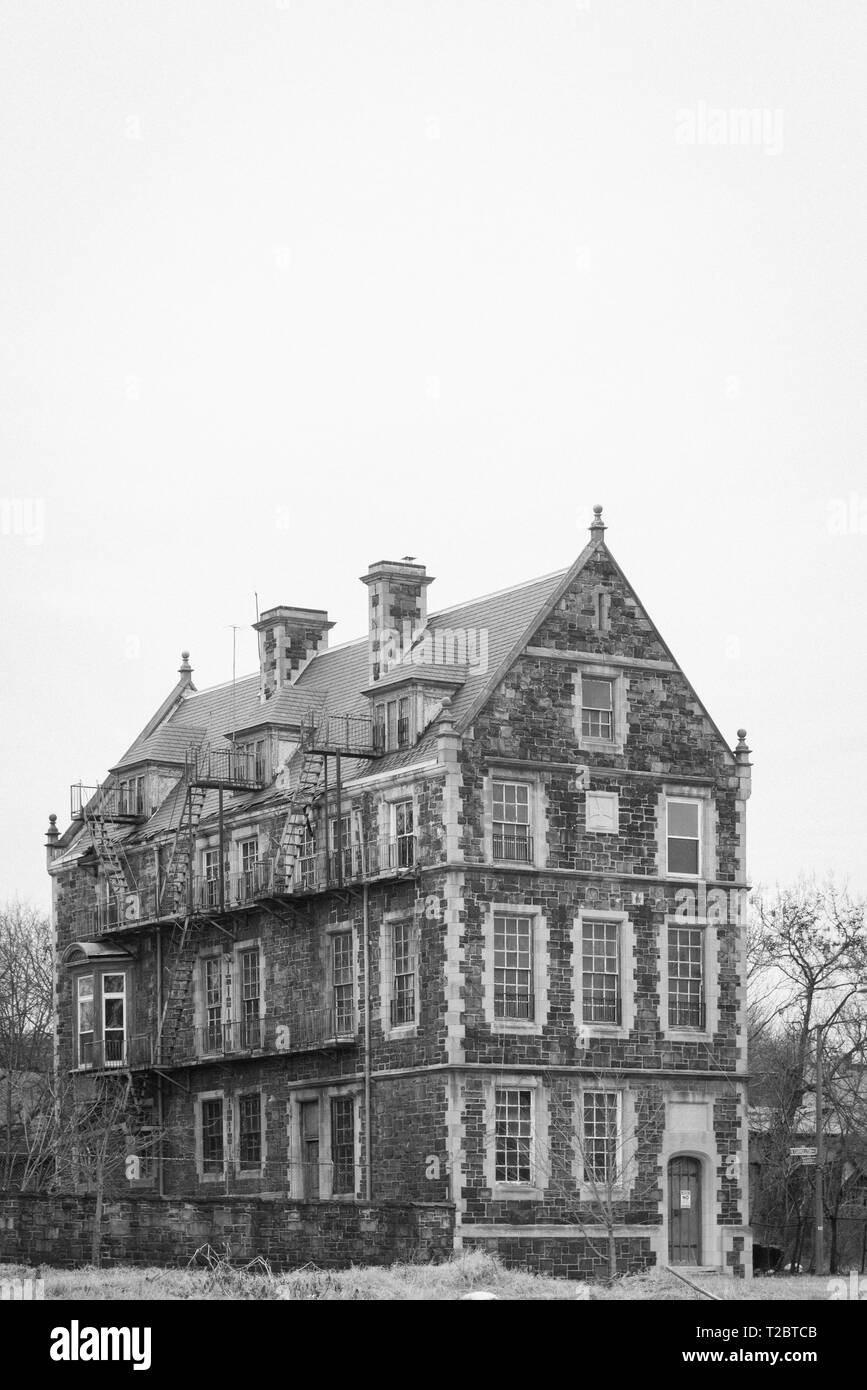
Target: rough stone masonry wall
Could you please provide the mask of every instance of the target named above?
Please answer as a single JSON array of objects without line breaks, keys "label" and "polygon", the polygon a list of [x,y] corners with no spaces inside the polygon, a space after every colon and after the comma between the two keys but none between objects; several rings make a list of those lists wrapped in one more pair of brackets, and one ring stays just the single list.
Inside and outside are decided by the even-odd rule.
[{"label": "rough stone masonry wall", "polygon": [[[378,1203],[358,1205],[335,1202],[308,1203],[266,1199],[173,1201],[139,1197],[105,1204],[100,1254],[103,1265],[184,1266],[198,1248],[207,1244],[242,1263],[262,1256],[277,1270],[294,1269],[312,1260],[321,1267],[344,1268],[353,1265],[387,1265],[397,1261],[441,1262],[452,1252],[454,1211],[447,1203]],[[72,1267],[90,1262],[95,1203],[93,1197],[29,1195],[0,1199],[0,1263],[48,1264],[57,1267]]]}]

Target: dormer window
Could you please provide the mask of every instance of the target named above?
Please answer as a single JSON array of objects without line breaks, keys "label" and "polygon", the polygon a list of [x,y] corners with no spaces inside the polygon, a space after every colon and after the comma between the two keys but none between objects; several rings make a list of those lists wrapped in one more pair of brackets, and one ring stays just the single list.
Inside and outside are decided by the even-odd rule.
[{"label": "dormer window", "polygon": [[375,706],[373,735],[375,748],[379,751],[392,751],[411,746],[412,741],[411,718],[411,702],[408,695],[383,702]]}]

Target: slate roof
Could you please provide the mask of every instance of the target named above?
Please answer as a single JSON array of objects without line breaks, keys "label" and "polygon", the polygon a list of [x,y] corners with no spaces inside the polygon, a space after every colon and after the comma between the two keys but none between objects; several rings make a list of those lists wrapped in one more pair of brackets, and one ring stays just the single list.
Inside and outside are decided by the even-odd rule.
[{"label": "slate roof", "polygon": [[[180,688],[176,702],[156,728],[139,736],[111,771],[118,774],[146,761],[181,766],[186,749],[205,740],[215,747],[226,746],[232,730],[245,731],[266,724],[296,728],[312,713],[369,716],[369,700],[362,692],[370,686],[367,636],[323,651],[303,671],[294,686],[278,691],[267,703],[259,702],[259,672],[209,689]],[[479,635],[470,653],[477,662],[440,667],[448,683],[462,682],[452,695],[452,713],[457,726],[484,692],[487,684],[567,574],[565,570],[429,615],[427,627],[432,632],[461,629],[474,630]],[[412,748],[397,750],[375,760],[344,759],[344,782],[368,773],[385,772],[424,763],[435,755],[436,733],[433,725]],[[178,826],[184,796],[179,783],[145,825],[129,830],[134,839],[150,839]],[[262,791],[229,798],[229,811],[285,800],[285,792],[271,787]],[[64,858],[78,856],[89,843],[89,833],[63,835]],[[201,821],[206,822],[217,814],[217,792],[209,791],[203,806]],[[487,634],[487,649],[483,644],[482,633]],[[399,677],[390,674],[388,686]]]}]

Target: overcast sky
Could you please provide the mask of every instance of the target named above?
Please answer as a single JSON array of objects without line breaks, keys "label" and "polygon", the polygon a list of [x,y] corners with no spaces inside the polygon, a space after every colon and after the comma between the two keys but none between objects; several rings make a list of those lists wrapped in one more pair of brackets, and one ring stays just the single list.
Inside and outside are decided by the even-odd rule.
[{"label": "overcast sky", "polygon": [[821,6],[801,0],[436,0],[60,3],[2,0],[0,93],[0,429],[2,433],[2,740],[0,894],[48,902],[42,837],[52,810],[67,824],[69,782],[101,779],[173,685],[182,647],[190,649],[199,687],[231,678],[233,624],[238,624],[238,672],[255,669],[254,601],[328,608],[335,644],[365,632],[367,592],[357,578],[374,559],[416,555],[437,578],[428,595],[432,610],[567,566],[585,543],[593,503],[604,503],[609,545],[727,739],[746,725],[755,760],[749,827],[751,879],[771,884],[815,870],[867,887],[864,599],[867,533],[865,369],[867,6],[856,0]]}]

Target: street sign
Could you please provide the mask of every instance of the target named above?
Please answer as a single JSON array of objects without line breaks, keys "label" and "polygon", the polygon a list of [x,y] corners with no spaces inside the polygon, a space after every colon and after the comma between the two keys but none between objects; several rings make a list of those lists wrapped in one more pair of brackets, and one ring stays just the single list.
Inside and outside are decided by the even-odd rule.
[{"label": "street sign", "polygon": [[817,1156],[815,1153],[812,1155],[805,1155],[800,1157],[800,1162],[802,1166],[817,1166]]},{"label": "street sign", "polygon": [[817,1146],[792,1146],[789,1150],[790,1156],[804,1159],[815,1158],[817,1155]]}]

